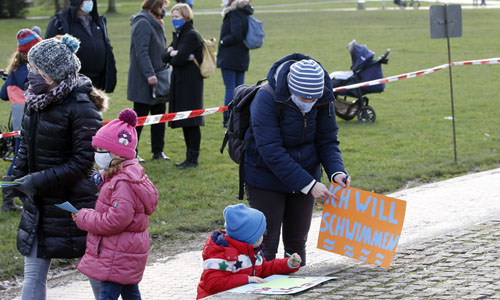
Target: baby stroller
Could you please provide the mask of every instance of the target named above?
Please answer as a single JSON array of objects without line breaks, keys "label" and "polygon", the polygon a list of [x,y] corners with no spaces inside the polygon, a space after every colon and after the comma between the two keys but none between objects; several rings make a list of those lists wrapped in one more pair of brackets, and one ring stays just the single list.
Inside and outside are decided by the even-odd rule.
[{"label": "baby stroller", "polygon": [[[373,61],[374,52],[368,49],[366,45],[358,45],[354,39],[347,46],[352,58],[352,62],[351,71],[337,71],[330,73],[333,88],[384,78],[381,64],[388,64],[389,49],[381,56]],[[357,116],[359,122],[368,122],[373,123],[376,118],[375,111],[372,106],[368,105],[369,100],[365,95],[371,93],[380,93],[384,91],[385,87],[385,83],[376,85],[338,91],[334,93],[336,100],[334,103],[336,115],[345,120],[350,120]]]}]

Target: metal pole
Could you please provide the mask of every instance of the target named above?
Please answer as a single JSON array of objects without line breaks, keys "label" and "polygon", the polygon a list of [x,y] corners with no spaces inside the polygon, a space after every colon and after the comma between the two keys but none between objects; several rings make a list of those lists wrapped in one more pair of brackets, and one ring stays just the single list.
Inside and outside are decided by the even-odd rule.
[{"label": "metal pole", "polygon": [[454,153],[454,160],[456,164],[457,162],[456,136],[455,125],[454,102],[453,90],[452,77],[452,70],[451,57],[450,46],[449,31],[448,27],[449,23],[448,14],[448,6],[449,5],[445,4],[445,23],[447,42],[448,53],[449,71],[450,84],[451,102],[452,117],[453,131]]}]

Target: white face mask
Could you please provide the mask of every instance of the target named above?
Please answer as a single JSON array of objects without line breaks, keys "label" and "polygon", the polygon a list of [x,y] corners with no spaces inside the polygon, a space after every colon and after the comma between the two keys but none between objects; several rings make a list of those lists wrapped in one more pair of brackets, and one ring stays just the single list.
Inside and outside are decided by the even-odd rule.
[{"label": "white face mask", "polygon": [[228,6],[229,2],[229,0],[222,0],[222,4],[225,6]]},{"label": "white face mask", "polygon": [[95,161],[97,165],[101,168],[109,168],[110,164],[113,159],[111,156],[109,151],[102,151],[98,152],[95,152]]},{"label": "white face mask", "polygon": [[316,103],[317,99],[312,102],[304,102],[299,99],[294,95],[292,94],[291,98],[292,100],[298,107],[303,113],[307,113],[311,110],[315,103]]}]

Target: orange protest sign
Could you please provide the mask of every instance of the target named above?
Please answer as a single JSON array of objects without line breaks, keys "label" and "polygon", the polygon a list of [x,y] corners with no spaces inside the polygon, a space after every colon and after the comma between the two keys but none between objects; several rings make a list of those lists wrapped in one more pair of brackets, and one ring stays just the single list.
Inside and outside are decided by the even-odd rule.
[{"label": "orange protest sign", "polygon": [[339,200],[329,199],[324,204],[321,224],[317,247],[324,250],[346,256],[386,268],[390,266],[402,230],[406,207],[406,201],[350,187],[342,188],[339,184],[331,183],[330,190]]}]

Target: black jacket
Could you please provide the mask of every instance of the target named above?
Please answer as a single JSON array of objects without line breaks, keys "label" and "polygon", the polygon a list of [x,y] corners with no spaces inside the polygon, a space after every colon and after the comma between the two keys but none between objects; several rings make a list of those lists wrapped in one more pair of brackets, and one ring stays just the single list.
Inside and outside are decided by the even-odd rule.
[{"label": "black jacket", "polygon": [[224,18],[222,23],[217,56],[217,67],[220,68],[243,72],[248,70],[250,60],[249,49],[245,47],[243,42],[246,37],[248,29],[248,16],[253,14],[253,8],[249,5],[247,0],[234,0],[230,7],[225,8],[224,13]]},{"label": "black jacket", "polygon": [[112,93],[116,85],[116,72],[115,60],[112,47],[107,33],[106,22],[106,17],[98,15],[96,0],[93,0],[94,4],[93,10],[89,14],[92,20],[91,25],[91,35],[77,16],[77,12],[83,0],[71,0],[71,6],[56,14],[49,23],[46,32],[45,38],[50,38],[57,35],[70,34],[79,39],[81,43],[79,49],[76,54],[81,62],[81,68],[80,73],[89,77],[96,88],[105,90],[108,93]]},{"label": "black jacket", "polygon": [[[171,76],[171,85],[169,105],[169,112],[176,112],[199,109],[203,109],[203,92],[204,82],[199,69],[189,57],[192,53],[199,63],[202,64],[202,39],[198,32],[194,29],[193,21],[189,21],[177,32],[173,32],[173,40],[170,46],[179,51],[175,56],[171,57],[169,52],[165,52],[163,56],[164,61],[169,63],[173,68]],[[196,117],[177,121],[169,122],[169,126],[173,128],[181,127],[200,126],[204,125],[203,117]]]},{"label": "black jacket", "polygon": [[86,240],[86,232],[79,230],[71,218],[71,214],[53,205],[67,201],[77,208],[93,208],[97,197],[97,186],[90,177],[94,162],[94,150],[91,144],[92,137],[102,125],[102,114],[98,111],[103,109],[107,100],[106,96],[89,96],[93,86],[88,78],[81,74],[77,87],[66,98],[50,104],[42,110],[35,111],[26,106],[21,133],[21,142],[13,173],[16,179],[31,173],[37,192],[34,197],[22,196],[23,210],[18,230],[17,241],[18,250],[25,256],[30,254],[36,234],[38,238],[38,258],[75,258],[84,255]]}]

